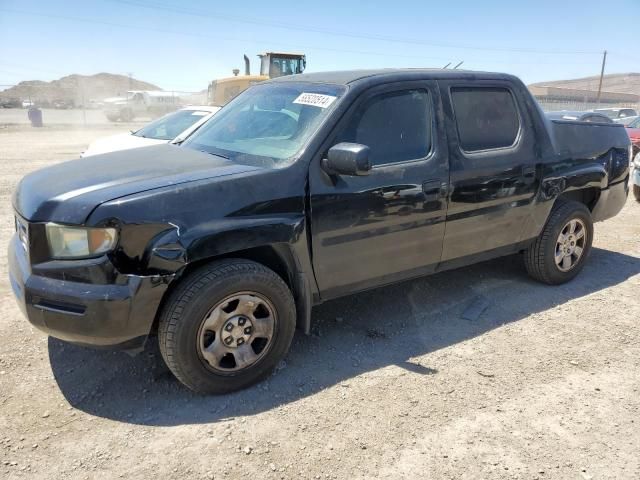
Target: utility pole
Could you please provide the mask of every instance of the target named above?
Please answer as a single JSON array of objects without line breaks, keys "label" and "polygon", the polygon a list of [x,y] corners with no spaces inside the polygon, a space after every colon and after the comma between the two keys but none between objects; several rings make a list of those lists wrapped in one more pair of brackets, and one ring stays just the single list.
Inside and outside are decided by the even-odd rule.
[{"label": "utility pole", "polygon": [[[132,72],[128,72],[128,77],[129,91],[133,90],[132,89],[132,77],[133,73]],[[128,92],[126,95],[126,104],[129,105],[129,101],[130,95]]]},{"label": "utility pole", "polygon": [[599,106],[600,102],[601,94],[603,79],[605,68],[607,53],[606,49],[603,53],[603,57],[601,71],[597,95],[597,103]]},{"label": "utility pole", "polygon": [[87,124],[86,117],[86,104],[85,85],[84,78],[80,78],[81,97],[82,105],[83,125],[86,129]]}]

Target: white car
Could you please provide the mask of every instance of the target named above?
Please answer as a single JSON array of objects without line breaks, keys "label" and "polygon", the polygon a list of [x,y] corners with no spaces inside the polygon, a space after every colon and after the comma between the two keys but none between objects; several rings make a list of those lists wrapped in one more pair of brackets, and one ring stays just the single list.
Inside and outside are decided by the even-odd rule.
[{"label": "white car", "polygon": [[146,125],[139,130],[107,137],[93,141],[81,155],[83,158],[89,156],[122,150],[142,147],[184,140],[188,136],[213,116],[221,108],[210,106],[188,106],[166,115]]},{"label": "white car", "polygon": [[636,115],[637,116],[631,116],[615,119],[614,122],[622,124],[626,126],[629,125],[635,121],[640,117]]},{"label": "white car", "polygon": [[595,112],[601,113],[607,116],[615,121],[616,119],[620,119],[631,116],[637,116],[638,114],[636,110],[632,108],[600,108],[592,110]]}]

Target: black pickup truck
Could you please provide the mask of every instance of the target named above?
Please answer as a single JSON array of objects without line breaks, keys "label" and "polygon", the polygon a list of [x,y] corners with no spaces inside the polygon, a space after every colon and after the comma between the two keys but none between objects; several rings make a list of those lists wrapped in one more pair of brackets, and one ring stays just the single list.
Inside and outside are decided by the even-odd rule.
[{"label": "black pickup truck", "polygon": [[630,141],[622,125],[549,120],[520,80],[510,75],[442,70],[378,70],[306,74],[283,77],[254,86],[236,98],[180,145],[163,145],[106,154],[49,167],[24,177],[13,197],[16,232],[9,247],[10,279],[20,306],[29,321],[48,334],[78,344],[140,350],[151,333],[157,332],[162,355],[177,379],[196,392],[219,393],[245,387],[266,376],[286,354],[296,327],[309,333],[312,306],[332,298],[508,254],[521,253],[530,276],[551,285],[571,280],[583,267],[593,242],[593,222],[609,219],[622,209],[628,194]]}]

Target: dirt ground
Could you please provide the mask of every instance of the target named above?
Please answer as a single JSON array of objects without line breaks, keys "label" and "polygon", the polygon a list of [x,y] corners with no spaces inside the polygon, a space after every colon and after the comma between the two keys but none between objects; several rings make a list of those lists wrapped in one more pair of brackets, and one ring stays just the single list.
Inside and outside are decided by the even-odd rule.
[{"label": "dirt ground", "polygon": [[[6,259],[0,263],[0,478],[90,479],[141,478],[237,479],[481,478],[516,479],[640,479],[640,206],[630,198],[620,216],[598,225],[592,255],[582,274],[569,284],[552,288],[529,280],[517,255],[326,303],[313,311],[314,335],[296,335],[291,353],[275,374],[262,384],[236,394],[214,397],[196,396],[179,385],[168,373],[153,342],[137,357],[76,347],[50,338],[31,327],[18,311],[7,278]],[[106,125],[83,129],[0,127],[0,158],[5,172],[0,179],[0,249],[3,253],[14,230],[10,196],[18,180],[29,171],[77,156],[92,139],[125,128]],[[484,303],[489,305],[478,318],[464,319],[462,313]]]}]

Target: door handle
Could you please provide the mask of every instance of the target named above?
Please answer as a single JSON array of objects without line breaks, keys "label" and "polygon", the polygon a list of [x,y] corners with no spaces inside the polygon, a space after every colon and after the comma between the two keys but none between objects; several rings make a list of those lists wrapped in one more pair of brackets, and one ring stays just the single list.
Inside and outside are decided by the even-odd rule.
[{"label": "door handle", "polygon": [[447,196],[448,190],[448,183],[438,180],[429,180],[422,183],[422,187],[423,193],[426,201],[436,201]]}]

